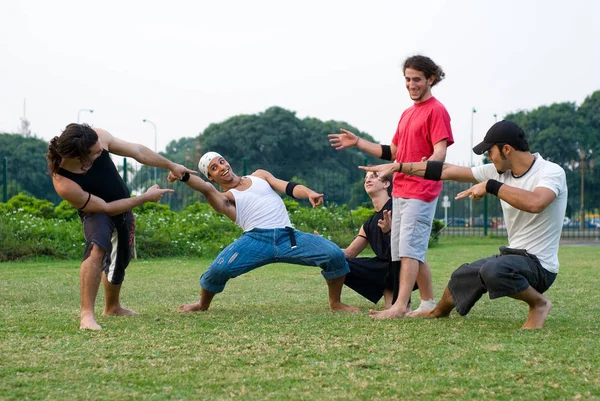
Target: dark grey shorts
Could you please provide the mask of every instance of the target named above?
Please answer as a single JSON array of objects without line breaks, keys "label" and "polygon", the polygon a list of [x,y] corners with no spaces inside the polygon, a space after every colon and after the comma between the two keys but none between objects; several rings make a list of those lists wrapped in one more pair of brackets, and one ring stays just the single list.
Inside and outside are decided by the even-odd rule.
[{"label": "dark grey shorts", "polygon": [[454,299],[457,312],[461,315],[466,315],[483,294],[489,292],[490,299],[514,295],[525,290],[530,286],[540,293],[544,293],[553,283],[557,275],[544,269],[535,255],[507,253],[503,248],[501,254],[486,258],[462,265],[453,272],[448,287]]},{"label": "dark grey shorts", "polygon": [[123,282],[125,274],[125,270],[132,258],[135,240],[135,219],[133,213],[130,211],[123,214],[115,216],[111,216],[101,213],[88,214],[80,211],[80,216],[83,226],[83,230],[86,241],[86,248],[84,253],[83,260],[87,259],[94,244],[101,248],[105,253],[102,263],[102,268],[110,282],[115,285],[119,285]]}]

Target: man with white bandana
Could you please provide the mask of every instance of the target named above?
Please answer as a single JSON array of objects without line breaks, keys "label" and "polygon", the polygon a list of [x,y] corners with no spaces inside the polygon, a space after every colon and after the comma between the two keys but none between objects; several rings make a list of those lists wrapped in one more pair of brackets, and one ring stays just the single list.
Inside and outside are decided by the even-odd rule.
[{"label": "man with white bandana", "polygon": [[[227,216],[244,230],[241,236],[223,250],[211,264],[200,280],[201,294],[199,301],[178,307],[181,312],[203,311],[208,309],[213,298],[216,294],[223,291],[228,280],[270,263],[288,263],[320,267],[328,285],[330,310],[339,311],[358,312],[359,310],[341,302],[341,293],[345,278],[349,270],[344,253],[336,244],[320,236],[299,231],[293,228],[284,204],[278,193],[285,193],[295,198],[308,199],[313,207],[323,204],[323,194],[319,194],[305,186],[281,180],[264,170],[258,170],[248,176],[239,177],[235,175],[229,163],[217,152],[208,152],[201,157],[198,167],[203,175],[220,186],[224,192],[219,192],[211,183],[204,181],[201,177],[185,174],[181,180],[194,189],[202,193],[214,210]],[[170,173],[168,181],[176,181],[177,177]]]}]

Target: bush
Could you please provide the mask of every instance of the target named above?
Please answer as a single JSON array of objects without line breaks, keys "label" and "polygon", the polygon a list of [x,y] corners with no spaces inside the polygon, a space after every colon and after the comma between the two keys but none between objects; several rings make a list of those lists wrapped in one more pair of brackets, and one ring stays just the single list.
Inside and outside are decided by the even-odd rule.
[{"label": "bush", "polygon": [[29,215],[47,218],[51,217],[54,211],[54,206],[50,201],[37,199],[31,196],[20,193],[18,195],[14,196],[4,204],[0,204],[0,212],[4,213],[16,211],[21,211]]},{"label": "bush", "polygon": [[0,214],[0,261],[18,260],[42,256],[47,256],[59,259],[74,259],[81,258],[85,241],[83,235],[81,225],[77,219],[69,221],[53,219],[46,219],[18,210],[12,212]]},{"label": "bush", "polygon": [[429,247],[430,247],[438,243],[439,239],[439,236],[442,230],[445,226],[444,222],[440,220],[434,219],[432,225],[432,227],[429,242]]},{"label": "bush", "polygon": [[63,199],[56,207],[53,215],[55,219],[68,221],[75,220],[79,219],[78,211],[72,205]]},{"label": "bush", "polygon": [[157,208],[153,210],[146,210],[138,215],[136,207],[136,238],[138,257],[194,256],[214,256],[227,245],[238,237],[242,231],[228,218],[216,212],[207,204],[194,203],[180,213],[175,213],[166,208]]},{"label": "bush", "polygon": [[[213,257],[242,234],[242,230],[226,217],[216,212],[207,203],[195,203],[178,213],[171,211],[168,206],[155,203],[147,203],[134,209],[136,229],[136,249],[138,258],[173,257]],[[80,259],[84,250],[85,242],[77,210],[64,201],[52,210],[51,203],[20,194],[5,204],[0,203],[0,261],[16,260],[44,256],[61,259]],[[311,233],[315,231],[342,247],[348,246],[355,237],[364,221],[375,212],[365,206],[352,211],[346,206],[333,205],[315,208],[302,206],[296,200],[284,199],[292,224],[299,230]],[[444,223],[434,219],[430,241],[430,246],[436,243]]]},{"label": "bush", "polygon": [[301,231],[310,232],[318,231],[321,235],[337,244],[343,248],[349,245],[356,235],[362,223],[356,224],[347,206],[338,206],[334,204],[326,207],[313,208],[309,207],[302,207],[290,212],[290,219],[295,228]]}]

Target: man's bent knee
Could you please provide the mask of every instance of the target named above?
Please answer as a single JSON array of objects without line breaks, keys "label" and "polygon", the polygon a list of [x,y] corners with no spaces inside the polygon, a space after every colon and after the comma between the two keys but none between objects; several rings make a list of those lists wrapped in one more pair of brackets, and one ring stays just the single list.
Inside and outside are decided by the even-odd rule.
[{"label": "man's bent knee", "polygon": [[99,246],[95,244],[92,244],[90,249],[87,255],[88,256],[84,258],[84,261],[87,261],[95,263],[101,263],[105,256],[106,252],[104,249]]},{"label": "man's bent knee", "polygon": [[479,273],[481,280],[485,283],[492,283],[507,275],[504,269],[500,268],[497,263],[486,263],[480,269]]}]

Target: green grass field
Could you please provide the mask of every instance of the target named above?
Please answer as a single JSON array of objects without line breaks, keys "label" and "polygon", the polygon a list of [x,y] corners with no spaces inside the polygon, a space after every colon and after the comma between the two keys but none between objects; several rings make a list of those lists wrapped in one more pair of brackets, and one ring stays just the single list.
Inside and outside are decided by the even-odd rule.
[{"label": "green grass field", "polygon": [[[554,305],[543,330],[521,331],[528,306],[512,299],[490,300],[485,296],[465,318],[453,313],[449,319],[374,321],[367,316],[371,304],[346,288],[343,300],[361,308],[361,314],[332,313],[328,309],[326,284],[316,268],[280,264],[268,266],[230,281],[224,293],[217,295],[209,312],[180,315],[176,310],[179,304],[197,300],[199,292],[198,279],[210,260],[161,259],[131,263],[122,294],[123,304],[142,313],[134,317],[97,317],[104,330],[96,332],[78,330],[79,295],[78,262],[25,262],[0,264],[0,400],[187,400],[191,399],[300,400],[513,399],[600,399],[600,284],[599,247],[563,246],[560,251],[561,271],[553,287],[547,293]],[[501,239],[444,239],[428,253],[438,300],[451,272],[464,262],[495,253]],[[100,292],[96,310],[101,313],[104,300]],[[413,294],[413,303],[418,305],[418,293]]]}]

